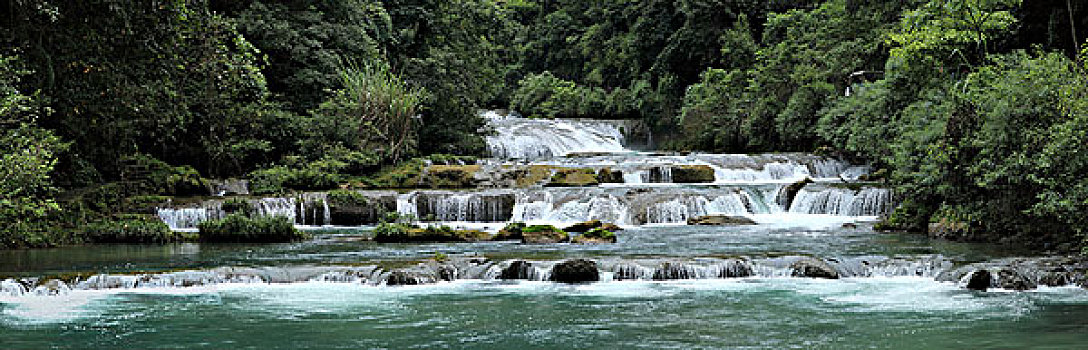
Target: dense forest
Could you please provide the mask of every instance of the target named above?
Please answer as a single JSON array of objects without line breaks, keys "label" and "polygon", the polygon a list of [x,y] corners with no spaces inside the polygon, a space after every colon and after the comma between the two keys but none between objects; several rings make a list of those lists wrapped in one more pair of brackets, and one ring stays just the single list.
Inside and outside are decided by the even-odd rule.
[{"label": "dense forest", "polygon": [[380,171],[425,157],[486,156],[485,123],[477,110],[504,107],[534,118],[642,119],[653,126],[659,148],[726,153],[797,151],[815,152],[872,163],[875,178],[894,187],[903,204],[880,225],[887,229],[925,231],[935,222],[963,240],[1069,242],[1088,228],[1088,112],[1088,3],[1069,0],[828,0],[824,1],[626,0],[339,0],[110,0],[82,1],[12,0],[0,7],[0,149],[0,247],[36,247],[97,241],[94,233],[119,224],[126,229],[156,231],[155,224],[131,215],[160,196],[200,195],[208,179],[246,178],[257,192],[332,189],[348,184],[366,187]]}]

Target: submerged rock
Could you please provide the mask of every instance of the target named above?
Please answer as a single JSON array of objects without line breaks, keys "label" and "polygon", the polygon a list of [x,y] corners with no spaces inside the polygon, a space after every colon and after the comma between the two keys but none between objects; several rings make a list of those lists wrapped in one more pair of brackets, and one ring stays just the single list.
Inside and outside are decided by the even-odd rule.
[{"label": "submerged rock", "polygon": [[392,271],[386,278],[386,285],[390,286],[413,285],[431,284],[435,282],[434,276],[426,276],[420,273],[404,271]]},{"label": "submerged rock", "polygon": [[792,271],[790,276],[795,277],[820,278],[823,279],[839,279],[840,275],[836,269],[824,261],[812,258],[804,258],[793,263],[790,267]]},{"label": "submerged rock", "polygon": [[1010,290],[1022,291],[1027,290],[1032,290],[1037,288],[1037,284],[1016,270],[1009,268],[998,270],[997,275],[997,287]]},{"label": "submerged rock", "polygon": [[600,280],[599,274],[596,262],[584,259],[575,259],[565,261],[554,266],[551,273],[551,279],[556,282],[565,283],[571,283],[594,282]]},{"label": "submerged rock", "polygon": [[735,225],[756,225],[756,222],[746,217],[737,216],[715,215],[704,216],[687,219],[687,225],[703,225],[712,226]]}]

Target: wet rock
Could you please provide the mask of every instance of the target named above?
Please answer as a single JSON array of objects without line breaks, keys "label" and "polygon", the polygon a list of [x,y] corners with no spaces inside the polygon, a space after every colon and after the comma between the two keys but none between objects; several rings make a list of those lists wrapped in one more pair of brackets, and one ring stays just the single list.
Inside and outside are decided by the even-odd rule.
[{"label": "wet rock", "polygon": [[754,275],[753,271],[750,265],[742,261],[736,260],[722,265],[719,274],[718,278],[741,278],[750,277]]},{"label": "wet rock", "polygon": [[554,266],[551,273],[551,279],[556,282],[565,283],[571,283],[594,282],[600,279],[596,262],[584,259],[574,259],[565,261]]},{"label": "wet rock", "polygon": [[492,240],[496,241],[515,240],[522,240],[523,237],[522,230],[526,228],[526,224],[521,222],[517,222],[513,223],[509,223],[494,236]]},{"label": "wet rock", "polygon": [[1059,287],[1068,285],[1072,283],[1072,278],[1069,273],[1061,272],[1048,272],[1041,275],[1038,282],[1039,284],[1051,287]]},{"label": "wet rock", "polygon": [[715,181],[715,174],[713,168],[707,165],[684,165],[680,166],[674,166],[671,170],[672,183],[711,183]]},{"label": "wet rock", "polygon": [[406,271],[393,271],[386,277],[386,285],[391,286],[416,285],[430,284],[435,282],[432,276],[424,276],[418,273]]},{"label": "wet rock", "polygon": [[458,269],[454,266],[450,265],[440,265],[437,269],[437,274],[439,279],[443,281],[456,281],[458,273]]},{"label": "wet rock", "polygon": [[655,280],[675,280],[694,279],[698,278],[698,273],[694,268],[681,263],[665,262],[659,268],[655,270],[652,278]]},{"label": "wet rock", "polygon": [[838,271],[833,267],[824,261],[812,258],[805,258],[795,262],[790,266],[792,271],[790,276],[797,277],[817,278],[826,279],[836,279],[840,278]]},{"label": "wet rock", "polygon": [[704,216],[687,219],[687,225],[710,225],[714,226],[733,225],[756,225],[757,223],[749,218],[738,216],[714,215],[710,216]]},{"label": "wet rock", "polygon": [[854,223],[844,223],[841,227],[845,229],[857,229],[859,228],[858,224]]},{"label": "wet rock", "polygon": [[612,168],[601,168],[597,173],[597,179],[599,183],[624,183],[623,175],[622,171],[610,169]]},{"label": "wet rock", "polygon": [[982,269],[983,270],[978,270],[970,274],[966,288],[970,290],[985,291],[992,287],[992,275],[988,270]]},{"label": "wet rock", "polygon": [[578,223],[564,228],[564,231],[571,233],[584,233],[589,231],[593,229],[601,227],[604,224],[599,220],[591,220],[584,222]]},{"label": "wet rock", "polygon": [[1037,287],[1036,283],[1032,281],[1017,270],[1009,268],[998,270],[997,275],[997,287],[1010,290],[1022,291],[1036,289]]},{"label": "wet rock", "polygon": [[785,187],[778,193],[776,200],[779,204],[783,206],[786,211],[788,211],[793,202],[796,197],[797,193],[801,191],[806,186],[814,182],[811,178],[806,177],[804,180],[796,182]]},{"label": "wet rock", "polygon": [[521,260],[514,261],[508,266],[501,271],[499,278],[505,280],[533,280],[536,276],[536,270],[531,263]]},{"label": "wet rock", "polygon": [[572,242],[578,244],[604,244],[615,243],[617,242],[617,238],[615,234],[609,231],[597,227],[582,235],[575,236]]},{"label": "wet rock", "polygon": [[[354,226],[378,223],[386,212],[396,212],[396,197],[394,193],[374,195],[366,195],[357,191],[345,190],[336,190],[328,193],[326,198],[329,208],[331,221],[337,225]],[[317,208],[321,206],[311,206]]]},{"label": "wet rock", "polygon": [[522,242],[529,244],[547,244],[564,243],[569,242],[570,239],[567,233],[553,226],[547,225],[532,225],[522,230]]}]

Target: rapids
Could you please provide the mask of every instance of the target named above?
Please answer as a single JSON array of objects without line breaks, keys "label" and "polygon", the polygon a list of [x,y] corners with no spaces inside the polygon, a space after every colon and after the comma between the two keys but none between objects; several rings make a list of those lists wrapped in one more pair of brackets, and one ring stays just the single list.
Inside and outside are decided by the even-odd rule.
[{"label": "rapids", "polygon": [[[489,180],[477,188],[461,190],[360,191],[375,205],[363,226],[345,224],[323,193],[234,197],[249,201],[258,216],[283,216],[315,234],[314,240],[285,244],[201,244],[88,246],[26,251],[0,251],[0,340],[6,349],[69,348],[573,348],[905,348],[1075,348],[1083,345],[1088,329],[1088,293],[1082,287],[1088,263],[1076,258],[1026,256],[1014,247],[943,242],[918,235],[875,233],[871,223],[897,205],[892,191],[867,181],[868,166],[810,154],[737,155],[657,153],[646,127],[631,121],[532,120],[488,112],[490,159],[480,160],[485,179],[501,178],[500,169],[536,166],[619,170],[621,181],[585,187],[499,186]],[[521,244],[517,242],[378,244],[368,239],[380,211],[391,211],[457,227],[496,231],[511,221],[564,225],[594,219],[622,225],[615,244]],[[174,230],[193,230],[200,222],[225,216],[222,197],[187,200],[158,209],[158,216]],[[598,282],[577,284],[551,282],[571,258],[591,260]],[[687,226],[687,219],[706,215],[747,216],[756,226]],[[986,292],[965,289],[973,272],[992,271],[992,282]],[[707,168],[711,178],[688,182],[683,170]],[[219,192],[248,194],[242,181]]]}]

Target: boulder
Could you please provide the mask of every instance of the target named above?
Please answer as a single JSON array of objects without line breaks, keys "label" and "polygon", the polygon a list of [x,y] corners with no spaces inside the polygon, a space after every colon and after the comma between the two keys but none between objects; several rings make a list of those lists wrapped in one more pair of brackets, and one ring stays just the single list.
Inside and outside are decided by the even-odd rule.
[{"label": "boulder", "polygon": [[545,244],[564,243],[569,242],[570,239],[567,233],[553,226],[547,225],[532,225],[522,230],[522,242],[530,244]]},{"label": "boulder", "polygon": [[786,211],[788,211],[797,195],[805,186],[814,182],[811,178],[806,177],[805,179],[786,186],[779,192],[776,199],[778,203],[784,207]]},{"label": "boulder", "polygon": [[523,238],[522,230],[526,227],[526,223],[518,222],[508,224],[495,235],[492,239],[494,241],[517,240],[522,240]]},{"label": "boulder", "polygon": [[839,272],[833,267],[824,261],[812,258],[804,258],[793,263],[790,267],[792,271],[790,276],[795,277],[819,278],[826,279],[838,279],[840,276]]},{"label": "boulder", "polygon": [[711,216],[706,216],[691,218],[687,220],[687,225],[756,225],[757,223],[749,218],[738,216],[713,215]]},{"label": "boulder", "polygon": [[556,282],[565,283],[578,283],[599,281],[600,278],[596,262],[584,259],[574,259],[565,261],[554,266],[551,273],[551,279]]},{"label": "boulder", "polygon": [[714,169],[707,165],[683,165],[681,166],[674,166],[671,170],[672,183],[713,183],[716,179]]},{"label": "boulder", "polygon": [[615,234],[609,231],[597,227],[582,235],[575,236],[572,242],[579,244],[598,244],[615,243],[617,242],[617,238]]},{"label": "boulder", "polygon": [[523,260],[515,260],[508,266],[501,271],[499,278],[505,280],[532,280],[536,275],[536,271],[532,264]]},{"label": "boulder", "polygon": [[430,276],[426,276],[416,273],[405,271],[394,271],[386,277],[386,285],[391,286],[414,285],[430,284],[435,282],[434,278]]},{"label": "boulder", "polygon": [[992,275],[988,270],[984,269],[979,269],[970,274],[966,288],[970,290],[985,291],[991,287]]},{"label": "boulder", "polygon": [[612,168],[601,168],[597,173],[597,181],[600,183],[624,183],[623,175],[622,171],[610,169]]}]

